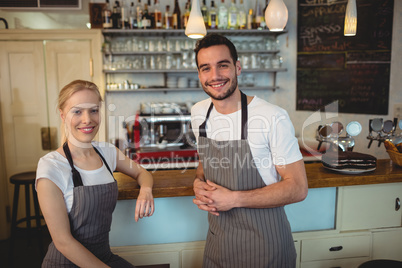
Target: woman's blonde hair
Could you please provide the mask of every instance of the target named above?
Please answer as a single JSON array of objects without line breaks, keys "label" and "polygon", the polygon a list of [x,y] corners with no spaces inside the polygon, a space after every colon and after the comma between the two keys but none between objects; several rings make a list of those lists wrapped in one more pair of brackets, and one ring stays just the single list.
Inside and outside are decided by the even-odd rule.
[{"label": "woman's blonde hair", "polygon": [[[74,80],[62,88],[59,94],[58,101],[58,109],[62,111],[65,107],[66,103],[73,94],[80,91],[85,90],[89,90],[93,92],[98,96],[99,102],[102,102],[103,100],[98,87],[93,83],[89,81],[81,80]],[[61,140],[62,144],[67,141],[67,132],[65,128],[65,126],[62,120],[60,129],[61,133]]]},{"label": "woman's blonde hair", "polygon": [[89,81],[81,80],[74,80],[62,88],[59,94],[58,101],[58,109],[63,110],[64,107],[67,101],[74,93],[87,89],[93,92],[98,96],[99,100],[99,103],[103,101],[102,97],[98,88],[95,84]]}]

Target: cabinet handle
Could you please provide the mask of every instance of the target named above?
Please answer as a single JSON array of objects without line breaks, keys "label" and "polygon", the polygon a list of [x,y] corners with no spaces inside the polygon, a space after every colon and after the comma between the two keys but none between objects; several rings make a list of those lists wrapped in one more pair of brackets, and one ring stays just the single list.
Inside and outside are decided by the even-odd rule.
[{"label": "cabinet handle", "polygon": [[399,210],[401,206],[400,198],[398,198],[400,197],[396,198],[395,205],[395,211],[399,211]]},{"label": "cabinet handle", "polygon": [[332,247],[328,250],[331,251],[339,251],[343,249],[343,246],[335,246],[337,247]]}]

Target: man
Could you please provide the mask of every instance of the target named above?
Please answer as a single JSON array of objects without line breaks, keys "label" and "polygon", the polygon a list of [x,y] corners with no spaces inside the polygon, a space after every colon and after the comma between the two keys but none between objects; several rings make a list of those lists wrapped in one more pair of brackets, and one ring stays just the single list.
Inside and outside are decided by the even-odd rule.
[{"label": "man", "polygon": [[290,227],[284,209],[284,205],[304,200],[307,194],[307,180],[304,165],[292,124],[286,111],[255,96],[247,96],[238,89],[237,77],[242,72],[235,47],[227,38],[215,34],[211,34],[198,41],[195,49],[198,74],[203,89],[211,97],[194,105],[192,109],[192,124],[197,140],[200,163],[197,169],[194,185],[195,198],[193,202],[202,210],[208,211],[209,229],[205,249],[203,267],[254,268],[263,267],[278,268],[295,267],[296,254]]}]

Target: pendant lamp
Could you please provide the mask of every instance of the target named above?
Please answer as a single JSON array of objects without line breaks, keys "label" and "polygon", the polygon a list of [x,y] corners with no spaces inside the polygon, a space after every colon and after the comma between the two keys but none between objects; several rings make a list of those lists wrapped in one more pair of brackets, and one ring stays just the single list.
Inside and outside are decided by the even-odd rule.
[{"label": "pendant lamp", "polygon": [[344,36],[354,36],[356,35],[357,23],[357,15],[356,0],[348,0],[345,17],[344,30]]},{"label": "pendant lamp", "polygon": [[274,32],[283,31],[287,23],[288,19],[288,10],[283,0],[270,0],[265,12],[265,20],[269,30]]},{"label": "pendant lamp", "polygon": [[198,39],[204,37],[206,34],[206,30],[203,18],[198,0],[193,0],[192,3],[191,11],[189,17],[189,19],[186,26],[185,33],[187,36],[194,39]]}]

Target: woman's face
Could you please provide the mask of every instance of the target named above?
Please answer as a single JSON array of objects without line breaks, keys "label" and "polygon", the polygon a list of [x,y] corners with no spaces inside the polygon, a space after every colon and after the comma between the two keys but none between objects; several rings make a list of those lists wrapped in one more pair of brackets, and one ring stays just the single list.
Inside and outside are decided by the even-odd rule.
[{"label": "woman's face", "polygon": [[78,147],[88,148],[88,146],[97,134],[100,122],[100,112],[99,114],[100,107],[99,96],[90,90],[86,89],[74,93],[67,101],[64,108],[61,112],[61,117],[65,124],[66,128],[66,135],[69,142]]}]

